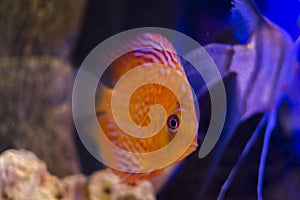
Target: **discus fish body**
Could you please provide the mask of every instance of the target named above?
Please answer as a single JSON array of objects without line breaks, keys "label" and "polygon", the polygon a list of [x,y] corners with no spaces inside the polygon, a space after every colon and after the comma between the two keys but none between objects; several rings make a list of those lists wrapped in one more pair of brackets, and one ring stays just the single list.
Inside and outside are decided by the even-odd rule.
[{"label": "discus fish body", "polygon": [[[191,100],[193,98],[190,88],[178,83],[178,79],[170,71],[175,70],[177,74],[187,80],[185,73],[176,54],[174,49],[168,40],[160,35],[156,34],[145,33],[134,38],[124,43],[120,48],[128,48],[133,49],[115,60],[104,73],[100,81],[96,94],[96,110],[99,123],[106,136],[115,146],[126,151],[134,153],[142,153],[155,152],[169,144],[176,135],[178,130],[181,125],[183,112],[191,112],[193,117],[187,123],[187,127],[198,127],[198,122],[196,116],[194,105],[185,105],[185,109],[182,109],[181,98],[188,96]],[[149,114],[151,106],[158,104],[164,108],[166,113],[167,118],[162,129],[153,136],[144,138],[135,137],[126,133],[119,127],[114,118],[112,111],[111,101],[115,88],[117,82],[128,72],[137,67],[148,68],[146,77],[133,77],[132,82],[129,82],[128,87],[133,83],[142,79],[148,79],[149,81],[157,79],[165,81],[166,86],[170,84],[176,87],[179,94],[174,94],[174,92],[167,87],[153,82],[153,83],[142,85],[134,91],[130,98],[128,109],[132,120],[137,126],[144,127],[161,119],[157,118],[151,119]],[[138,169],[142,166],[151,164],[145,161],[141,158],[132,154],[127,154],[116,151],[110,159],[120,170],[113,169],[121,178],[123,182],[135,182],[142,179],[147,179],[159,174],[163,169],[154,169],[146,173],[130,173],[131,169]],[[194,142],[185,149],[187,150],[169,165],[171,165],[183,159],[196,149],[197,145],[197,130],[191,128],[187,128],[182,132],[185,134],[194,134]],[[123,96],[128,92],[125,90],[117,92],[119,98],[117,103],[124,104]],[[153,65],[153,63],[163,65],[158,71]],[[116,113],[121,117],[127,113]],[[102,141],[98,141],[98,145],[102,146]],[[160,162],[158,159],[152,162]],[[188,126],[190,122],[191,126]]]}]

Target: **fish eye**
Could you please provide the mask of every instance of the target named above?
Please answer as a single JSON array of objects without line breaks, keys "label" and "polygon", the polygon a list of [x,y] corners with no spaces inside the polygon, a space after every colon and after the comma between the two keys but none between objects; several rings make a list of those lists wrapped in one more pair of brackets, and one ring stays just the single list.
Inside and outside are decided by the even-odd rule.
[{"label": "fish eye", "polygon": [[175,114],[173,114],[169,116],[167,120],[168,130],[171,132],[176,132],[178,130],[180,123],[179,117]]}]

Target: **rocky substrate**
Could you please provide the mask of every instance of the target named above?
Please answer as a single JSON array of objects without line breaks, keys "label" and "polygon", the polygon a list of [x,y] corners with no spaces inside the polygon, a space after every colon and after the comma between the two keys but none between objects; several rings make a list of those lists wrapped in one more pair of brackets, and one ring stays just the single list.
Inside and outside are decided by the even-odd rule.
[{"label": "rocky substrate", "polygon": [[88,177],[82,174],[77,174],[65,177],[61,179],[51,174],[47,171],[47,167],[44,161],[40,160],[34,153],[24,150],[17,150],[11,149],[4,152],[0,155],[0,200],[54,200],[58,199],[63,200],[155,200],[155,191],[153,185],[148,181],[144,181],[134,185],[132,184],[125,184],[119,183],[119,178],[112,172],[109,169],[97,171]]}]

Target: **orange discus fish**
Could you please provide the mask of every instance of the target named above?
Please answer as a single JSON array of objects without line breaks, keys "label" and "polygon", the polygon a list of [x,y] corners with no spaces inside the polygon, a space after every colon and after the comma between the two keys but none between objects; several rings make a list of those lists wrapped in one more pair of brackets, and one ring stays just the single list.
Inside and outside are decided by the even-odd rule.
[{"label": "orange discus fish", "polygon": [[[176,135],[179,128],[183,122],[182,119],[183,112],[188,112],[193,117],[185,122],[186,125],[183,134],[192,134],[194,138],[192,144],[189,144],[175,162],[168,164],[171,165],[183,159],[196,149],[197,145],[197,133],[198,123],[193,102],[193,97],[189,86],[187,89],[184,85],[177,85],[181,88],[176,96],[170,89],[157,83],[153,83],[142,85],[134,91],[130,98],[128,109],[132,120],[137,125],[143,127],[148,125],[153,120],[159,120],[155,118],[151,119],[149,115],[151,105],[159,104],[165,109],[167,118],[162,129],[151,137],[141,138],[126,134],[116,123],[114,119],[111,107],[111,99],[117,82],[125,73],[141,65],[148,65],[149,69],[153,63],[164,65],[159,71],[155,70],[151,73],[147,74],[147,78],[158,77],[163,80],[166,80],[167,84],[177,84],[176,77],[171,77],[170,70],[173,70],[187,81],[186,75],[181,65],[179,57],[174,53],[175,51],[170,42],[165,38],[158,34],[145,33],[134,38],[125,43],[123,47],[134,49],[121,56],[112,63],[106,70],[101,78],[97,89],[95,103],[98,121],[107,138],[115,145],[120,148],[129,152],[140,153],[154,152],[169,144]],[[120,170],[113,169],[121,178],[122,182],[128,183],[150,178],[159,174],[164,169],[154,169],[146,173],[129,173],[127,169],[137,168],[144,164],[142,159],[139,159],[133,155],[129,156],[116,151],[110,159],[117,165]],[[186,107],[189,109],[183,109],[179,99],[187,96],[192,101]],[[135,77],[136,80],[143,77]],[[160,162],[158,159],[152,162]],[[103,141],[98,141],[99,145]],[[123,95],[122,93],[117,95]]]}]

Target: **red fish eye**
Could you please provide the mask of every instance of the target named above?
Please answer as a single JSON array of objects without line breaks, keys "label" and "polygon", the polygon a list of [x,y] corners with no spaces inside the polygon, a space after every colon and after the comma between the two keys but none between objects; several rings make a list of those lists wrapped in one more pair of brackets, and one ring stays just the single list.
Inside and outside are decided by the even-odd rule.
[{"label": "red fish eye", "polygon": [[167,122],[168,128],[170,132],[174,132],[178,130],[180,123],[180,121],[177,115],[175,114],[173,114],[169,116],[167,120]]}]

